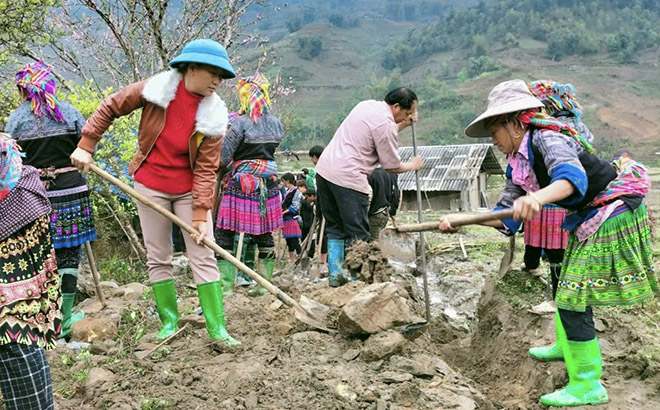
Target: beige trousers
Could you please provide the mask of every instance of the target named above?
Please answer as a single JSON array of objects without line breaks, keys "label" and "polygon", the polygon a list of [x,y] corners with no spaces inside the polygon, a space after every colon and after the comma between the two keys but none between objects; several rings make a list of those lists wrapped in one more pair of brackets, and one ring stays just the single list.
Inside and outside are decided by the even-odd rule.
[{"label": "beige trousers", "polygon": [[[172,231],[172,222],[167,219],[149,207],[138,202],[137,207],[147,254],[147,266],[150,283],[173,279],[173,271],[172,256],[173,252]],[[183,235],[195,283],[199,284],[219,280],[219,273],[214,252],[206,247],[195,243],[188,233],[184,231]],[[188,224],[192,224],[192,208],[193,198],[190,192],[183,194],[169,194],[149,188],[135,181],[135,190],[157,204],[172,212]],[[213,227],[210,210],[207,217],[207,236],[213,241]]]}]

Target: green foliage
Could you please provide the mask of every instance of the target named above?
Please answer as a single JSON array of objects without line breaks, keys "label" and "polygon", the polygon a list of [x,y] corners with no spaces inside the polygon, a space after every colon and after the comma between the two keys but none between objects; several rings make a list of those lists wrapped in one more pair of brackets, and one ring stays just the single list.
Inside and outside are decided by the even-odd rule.
[{"label": "green foliage", "polygon": [[104,281],[113,280],[120,285],[136,282],[141,283],[146,279],[145,268],[141,263],[132,261],[114,254],[109,257],[100,259],[98,262],[102,280]]},{"label": "green foliage", "polygon": [[321,37],[312,37],[304,36],[298,38],[298,47],[297,51],[299,57],[303,59],[310,60],[318,56],[321,52],[323,47],[323,43]]},{"label": "green foliage", "polygon": [[328,17],[328,21],[335,26],[341,28],[348,28],[357,27],[359,23],[358,17],[354,15],[341,13],[333,13]]},{"label": "green foliage", "polygon": [[422,87],[416,87],[416,92],[420,100],[420,116],[424,122],[435,124],[433,131],[421,134],[420,138],[433,145],[441,145],[465,143],[463,130],[476,116],[476,102],[471,98],[459,95],[456,90],[440,79],[435,77],[428,77]]},{"label": "green foliage", "polygon": [[0,82],[0,129],[4,129],[8,118],[12,111],[17,108],[20,102],[20,98],[16,88],[12,80],[8,80]]},{"label": "green foliage", "polygon": [[404,44],[397,44],[392,49],[388,50],[381,64],[384,69],[388,70],[399,69],[404,72],[408,71],[413,67],[413,63],[412,59],[413,55],[413,49]]},{"label": "green foliage", "polygon": [[[509,48],[515,45],[518,38],[529,37],[547,43],[547,56],[557,60],[569,55],[585,55],[597,52],[611,52],[619,62],[634,62],[635,53],[658,44],[660,40],[660,13],[656,2],[641,0],[624,1],[620,0],[608,1],[608,7],[602,7],[603,1],[590,0],[584,1],[561,1],[551,4],[544,0],[492,0],[467,8],[455,8],[432,23],[412,30],[406,38],[393,45],[384,55],[383,68],[398,66],[405,72],[412,64],[393,64],[393,57],[403,48],[410,50],[407,56],[414,59],[449,50],[470,50],[475,57],[492,48]],[[395,2],[388,2],[386,8],[391,9],[395,16],[402,17],[402,6],[397,6]]]},{"label": "green foliage", "polygon": [[162,410],[169,409],[173,408],[174,405],[171,399],[150,399],[142,398],[140,405],[140,410]]},{"label": "green foliage", "polygon": [[129,308],[122,311],[118,331],[117,343],[119,347],[117,356],[124,359],[131,357],[136,348],[146,331],[146,327],[148,316],[145,312],[137,308]]},{"label": "green foliage", "polygon": [[477,57],[483,56],[487,53],[488,43],[487,39],[483,34],[479,34],[474,36],[472,40],[473,42],[473,52],[472,50],[473,55]]},{"label": "green foliage", "polygon": [[47,17],[51,14],[50,9],[59,4],[59,0],[1,0],[0,5],[0,43],[2,47],[0,51],[0,64],[4,64],[11,60],[11,54],[25,56],[31,55],[30,47],[46,43],[54,37],[59,35],[58,31],[49,26]]},{"label": "green foliage", "polygon": [[397,21],[412,21],[425,20],[434,17],[441,16],[449,7],[459,2],[444,0],[388,0],[384,8],[385,17]]},{"label": "green foliage", "polygon": [[64,369],[63,371],[53,373],[60,376],[62,380],[55,379],[55,384],[60,387],[55,391],[60,395],[66,398],[70,398],[74,396],[77,390],[83,387],[88,375],[89,371],[93,366],[91,361],[92,355],[87,349],[81,349],[77,355],[72,350],[59,355],[59,360],[51,361],[51,366]]},{"label": "green foliage", "polygon": [[290,16],[286,23],[287,28],[290,33],[293,33],[298,31],[302,28],[303,24],[303,21],[301,16],[297,15],[294,15]]},{"label": "green foliage", "polygon": [[500,67],[495,60],[487,56],[483,55],[479,57],[471,57],[468,61],[468,67],[464,71],[458,74],[459,78],[463,79],[468,78],[474,78],[479,76],[482,74],[490,72],[497,71]]}]

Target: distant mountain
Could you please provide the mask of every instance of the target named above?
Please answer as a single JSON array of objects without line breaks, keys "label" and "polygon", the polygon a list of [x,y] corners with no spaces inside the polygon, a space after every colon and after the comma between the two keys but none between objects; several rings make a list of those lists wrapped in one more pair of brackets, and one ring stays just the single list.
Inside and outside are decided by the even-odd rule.
[{"label": "distant mountain", "polygon": [[[428,144],[470,142],[463,137],[463,128],[485,107],[488,91],[499,81],[514,78],[529,80],[547,78],[573,83],[585,108],[585,121],[597,136],[596,145],[604,155],[613,155],[623,150],[652,158],[648,153],[660,150],[660,79],[658,75],[660,32],[660,2],[642,0],[556,1],[553,8],[547,10],[547,0],[497,0],[482,2],[461,2],[462,7],[446,8],[439,17],[397,21],[385,18],[385,9],[394,2],[363,0],[318,2],[317,18],[299,27],[287,27],[287,18],[293,18],[311,2],[301,1],[288,2],[289,11],[265,30],[272,38],[273,51],[278,56],[276,64],[267,70],[291,79],[297,91],[291,99],[297,117],[286,142],[293,148],[304,148],[316,142],[330,139],[337,125],[356,102],[368,98],[382,98],[388,87],[404,84],[413,87],[420,97],[420,135]],[[336,14],[357,19],[357,24],[344,27],[329,18],[328,7]],[[392,57],[401,64],[386,64]],[[404,134],[401,138],[406,145],[410,137]],[[562,51],[562,56],[552,53],[553,49]],[[422,1],[410,1],[420,7]]]}]

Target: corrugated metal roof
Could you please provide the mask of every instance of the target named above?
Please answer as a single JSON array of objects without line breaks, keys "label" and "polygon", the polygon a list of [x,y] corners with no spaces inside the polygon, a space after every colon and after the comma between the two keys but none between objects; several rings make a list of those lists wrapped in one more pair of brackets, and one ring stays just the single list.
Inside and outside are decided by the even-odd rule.
[{"label": "corrugated metal roof", "polygon": [[[428,146],[418,147],[418,154],[424,159],[424,164],[420,172],[420,183],[422,191],[461,191],[467,189],[469,182],[478,176],[482,172],[490,174],[505,174],[494,152],[492,144],[467,144],[465,145]],[[399,175],[399,188],[404,191],[409,190],[416,190],[415,172],[408,172]],[[413,147],[400,147],[399,152],[402,161],[408,161],[413,155]]]}]

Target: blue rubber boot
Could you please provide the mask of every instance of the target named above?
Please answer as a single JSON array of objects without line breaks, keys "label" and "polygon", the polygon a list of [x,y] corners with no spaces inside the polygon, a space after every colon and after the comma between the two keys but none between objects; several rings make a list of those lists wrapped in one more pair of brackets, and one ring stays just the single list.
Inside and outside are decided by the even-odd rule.
[{"label": "blue rubber boot", "polygon": [[329,278],[329,285],[332,287],[338,287],[348,282],[348,281],[344,274],[342,266],[344,262],[344,240],[338,239],[328,239],[328,264],[330,273]]}]

